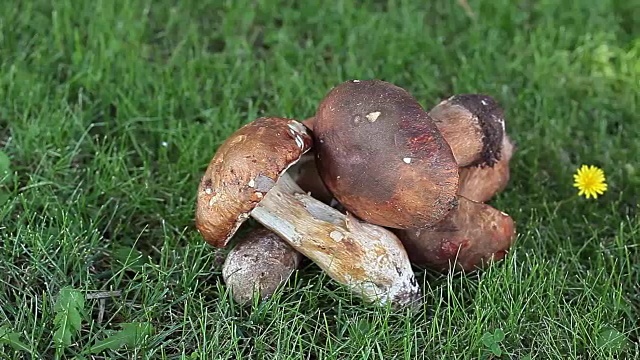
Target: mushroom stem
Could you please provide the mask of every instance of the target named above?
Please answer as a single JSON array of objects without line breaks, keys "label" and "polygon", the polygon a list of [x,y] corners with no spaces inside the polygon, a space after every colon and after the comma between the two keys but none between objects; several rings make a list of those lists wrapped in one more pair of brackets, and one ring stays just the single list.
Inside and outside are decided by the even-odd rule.
[{"label": "mushroom stem", "polygon": [[286,241],[295,249],[313,261],[332,278],[366,300],[381,304],[390,303],[395,306],[409,305],[419,297],[419,288],[407,254],[399,239],[390,231],[381,227],[359,221],[349,214],[345,215],[308,195],[294,182],[288,174],[283,174],[280,179],[259,204],[251,212],[252,217]]},{"label": "mushroom stem", "polygon": [[225,282],[230,289],[232,296],[237,303],[244,304],[250,303],[256,291],[262,300],[271,297],[281,285],[287,281],[293,272],[297,269],[303,258],[302,254],[296,251],[276,234],[265,228],[255,228],[239,241],[237,245],[229,252],[223,265],[222,274]]}]

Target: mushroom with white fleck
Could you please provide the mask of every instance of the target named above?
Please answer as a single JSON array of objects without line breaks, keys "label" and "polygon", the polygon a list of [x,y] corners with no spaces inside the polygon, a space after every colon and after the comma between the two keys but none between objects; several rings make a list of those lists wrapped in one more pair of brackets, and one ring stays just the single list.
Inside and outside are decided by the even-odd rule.
[{"label": "mushroom with white fleck", "polygon": [[325,185],[334,196],[346,209],[366,222],[395,229],[426,228],[440,221],[455,205],[459,178],[458,167],[451,149],[438,129],[434,121],[411,94],[401,87],[381,80],[346,81],[333,88],[322,100],[312,121],[318,171]]}]

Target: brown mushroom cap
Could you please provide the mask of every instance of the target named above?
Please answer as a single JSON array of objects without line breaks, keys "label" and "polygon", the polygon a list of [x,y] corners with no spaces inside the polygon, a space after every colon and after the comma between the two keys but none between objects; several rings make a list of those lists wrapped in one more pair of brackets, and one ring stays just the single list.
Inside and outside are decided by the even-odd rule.
[{"label": "brown mushroom cap", "polygon": [[445,218],[432,229],[398,231],[397,233],[405,248],[412,263],[417,266],[445,272],[453,267],[466,271],[472,271],[482,267],[493,261],[502,260],[516,237],[514,221],[508,215],[488,205],[476,202],[460,197],[456,209],[452,210]]},{"label": "brown mushroom cap", "polygon": [[515,150],[515,146],[509,137],[505,134],[503,141],[500,158],[493,166],[488,166],[482,167],[472,166],[464,167],[459,170],[460,176],[460,181],[458,194],[474,201],[481,202],[485,202],[490,200],[494,196],[505,189],[510,178],[510,169],[509,164]]},{"label": "brown mushroom cap", "polygon": [[258,118],[235,131],[217,150],[199,184],[195,220],[197,229],[208,243],[216,247],[224,247],[243,222],[249,217],[250,213],[276,183],[281,175],[305,153],[311,148],[312,139],[306,128],[297,120],[273,117]]},{"label": "brown mushroom cap", "polygon": [[318,169],[324,183],[339,202],[350,212],[369,223],[392,228],[423,228],[434,224],[440,220],[455,206],[458,183],[458,167],[450,147],[438,130],[434,122],[417,101],[405,90],[390,83],[378,80],[356,80],[343,83],[331,90],[321,102],[313,122],[315,151]]},{"label": "brown mushroom cap", "polygon": [[457,162],[460,167],[475,166],[493,166],[500,158],[500,154],[505,127],[503,110],[494,98],[483,94],[459,94],[451,97],[441,102],[428,112],[435,121],[436,125],[450,146]]},{"label": "brown mushroom cap", "polygon": [[238,241],[237,245],[230,251],[223,266],[222,273],[225,282],[230,289],[232,296],[237,303],[244,304],[250,303],[257,291],[261,299],[266,299],[272,296],[276,291],[290,276],[298,267],[303,257],[300,253],[295,250],[275,233],[263,227],[259,227],[251,230],[248,234]]}]

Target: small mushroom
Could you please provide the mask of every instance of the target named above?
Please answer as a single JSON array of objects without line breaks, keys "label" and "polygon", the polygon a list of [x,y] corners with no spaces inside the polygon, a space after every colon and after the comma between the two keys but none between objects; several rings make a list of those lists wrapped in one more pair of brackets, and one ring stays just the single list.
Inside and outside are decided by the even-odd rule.
[{"label": "small mushroom", "polygon": [[500,154],[505,127],[503,110],[494,98],[481,94],[459,94],[451,97],[441,102],[429,111],[429,115],[434,119],[437,127],[451,148],[457,163],[459,167],[478,166],[493,166],[500,158]]},{"label": "small mushroom", "polygon": [[487,202],[494,196],[505,189],[510,178],[510,170],[509,163],[515,151],[515,146],[509,137],[505,134],[503,138],[501,153],[498,161],[492,166],[487,166],[483,167],[473,166],[464,167],[459,170],[460,176],[460,182],[458,194],[471,200],[478,202]]},{"label": "small mushroom", "polygon": [[276,234],[262,226],[251,230],[245,237],[241,238],[233,249],[228,254],[222,268],[223,279],[231,291],[232,296],[237,303],[244,304],[250,303],[257,292],[261,300],[271,297],[281,285],[287,281],[293,272],[297,269],[303,258],[302,254],[296,251]]},{"label": "small mushroom", "polygon": [[508,215],[488,205],[472,201],[459,196],[458,206],[447,215],[444,219],[431,229],[399,230],[397,234],[403,243],[412,262],[415,266],[441,271],[445,271],[455,268],[465,271],[471,271],[482,268],[492,261],[497,261],[504,258],[516,236],[514,222]]},{"label": "small mushroom", "polygon": [[458,167],[451,149],[437,128],[433,120],[407,91],[393,84],[379,80],[353,80],[341,84],[331,90],[322,101],[312,122],[317,166],[323,182],[338,201],[350,212],[369,223],[399,229],[428,227],[438,222],[455,206],[459,178]]},{"label": "small mushroom", "polygon": [[295,120],[278,118],[260,118],[236,131],[220,147],[211,161],[199,185],[196,210],[196,226],[206,241],[214,246],[224,247],[241,224],[250,216],[278,235],[293,248],[314,262],[334,280],[344,285],[367,300],[383,304],[390,303],[396,306],[406,305],[416,300],[419,294],[419,289],[406,252],[395,235],[382,227],[360,222],[349,215],[344,215],[337,210],[306,194],[285,171],[311,148],[312,141],[307,128]]}]

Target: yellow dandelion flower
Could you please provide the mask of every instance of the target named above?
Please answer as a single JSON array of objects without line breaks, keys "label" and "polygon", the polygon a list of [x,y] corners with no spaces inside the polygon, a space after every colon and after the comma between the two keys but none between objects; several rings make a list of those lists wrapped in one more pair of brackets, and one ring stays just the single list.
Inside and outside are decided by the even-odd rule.
[{"label": "yellow dandelion flower", "polygon": [[579,189],[578,195],[580,196],[584,195],[588,200],[591,196],[595,199],[600,195],[601,195],[607,190],[607,186],[605,176],[603,170],[595,166],[582,165],[574,176],[574,182],[573,186]]}]

